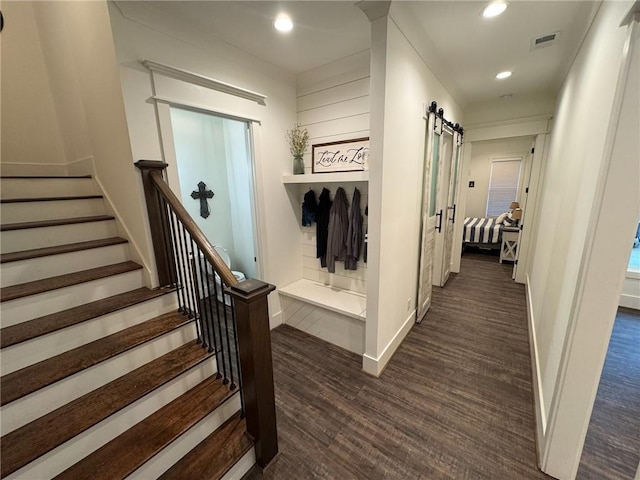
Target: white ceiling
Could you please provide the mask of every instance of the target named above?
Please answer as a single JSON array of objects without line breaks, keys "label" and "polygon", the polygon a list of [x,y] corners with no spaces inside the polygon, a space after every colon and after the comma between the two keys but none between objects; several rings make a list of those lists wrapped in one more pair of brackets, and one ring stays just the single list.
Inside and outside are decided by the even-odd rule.
[{"label": "white ceiling", "polygon": [[[459,92],[461,104],[486,102],[506,94],[517,96],[555,93],[569,68],[586,30],[596,3],[589,1],[540,1],[512,0],[504,15],[486,20],[479,14],[486,2],[478,1],[402,1],[399,8],[405,9],[422,28],[430,45],[446,70],[440,77],[441,81],[456,84],[452,91]],[[284,69],[297,74],[369,48],[370,42],[370,23],[353,1],[266,1],[169,1],[153,2],[153,6],[183,19],[222,40]],[[289,13],[295,23],[294,30],[287,35],[273,30],[273,19],[281,12]],[[531,52],[530,47],[532,37],[562,31],[555,45]],[[497,82],[494,74],[504,70],[513,70],[513,77]]]}]

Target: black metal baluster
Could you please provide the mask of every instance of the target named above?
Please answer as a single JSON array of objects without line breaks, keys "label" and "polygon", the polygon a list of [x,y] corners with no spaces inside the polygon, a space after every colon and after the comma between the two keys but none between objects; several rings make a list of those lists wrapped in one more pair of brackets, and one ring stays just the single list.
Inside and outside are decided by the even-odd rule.
[{"label": "black metal baluster", "polygon": [[175,233],[170,227],[169,221],[172,216],[172,212],[166,200],[160,194],[158,190],[156,190],[156,194],[160,206],[166,217],[166,223],[162,221],[162,226],[163,236],[166,240],[164,245],[167,258],[169,260],[168,264],[172,283],[172,287],[176,288],[176,292],[178,297],[179,311],[183,311],[184,301],[178,283],[178,277],[176,261],[175,244]]},{"label": "black metal baluster", "polygon": [[179,283],[178,290],[180,293],[179,298],[182,298],[181,312],[186,315],[187,313],[187,298],[184,290],[186,285],[184,270],[184,266],[181,261],[182,257],[182,251],[179,239],[179,231],[176,227],[178,220],[174,213],[170,208],[169,215],[169,220],[172,231],[172,237],[174,245],[175,256],[174,260],[176,264],[176,268],[179,276]]},{"label": "black metal baluster", "polygon": [[216,353],[216,359],[218,359],[217,341],[216,336],[214,318],[214,312],[211,295],[211,281],[215,281],[215,277],[210,280],[209,275],[209,262],[203,255],[202,259],[206,284],[206,289],[203,287],[206,296],[203,300],[205,303],[205,308],[208,313],[208,322],[211,339],[211,345],[209,351],[213,353],[214,349]]},{"label": "black metal baluster", "polygon": [[234,379],[231,355],[232,354],[231,350],[230,337],[229,339],[230,334],[229,327],[227,309],[225,296],[224,289],[224,285],[221,279],[222,299],[222,303],[224,315],[225,331],[226,335],[227,349],[227,353],[229,361],[230,369],[230,379],[231,381],[230,388],[235,390],[236,386]]},{"label": "black metal baluster", "polygon": [[[218,299],[218,291],[222,285],[219,286],[217,281],[214,282],[214,287],[216,310],[216,318],[218,327],[219,339],[219,347],[220,355],[222,359],[223,373],[223,384],[229,383],[228,377],[227,375],[226,364],[223,345],[223,341],[222,324],[220,312],[220,303]],[[224,312],[224,297],[220,297],[223,298],[223,310]],[[217,276],[220,278],[220,283],[222,284],[221,277]],[[213,279],[215,280],[215,274]],[[218,348],[217,344],[215,348]]]},{"label": "black metal baluster", "polygon": [[240,359],[238,342],[236,320],[234,302],[231,298],[231,310],[233,330],[235,349],[235,356],[236,364],[238,375],[238,380],[240,396],[241,404],[241,414],[243,418],[245,414],[245,407],[243,385],[242,372],[240,363]]},{"label": "black metal baluster", "polygon": [[203,347],[209,349],[209,338],[206,323],[206,315],[203,308],[200,285],[201,285],[200,257],[200,251],[190,235],[191,250],[192,254],[193,284],[194,293],[195,295],[198,315],[197,315],[203,338]]}]

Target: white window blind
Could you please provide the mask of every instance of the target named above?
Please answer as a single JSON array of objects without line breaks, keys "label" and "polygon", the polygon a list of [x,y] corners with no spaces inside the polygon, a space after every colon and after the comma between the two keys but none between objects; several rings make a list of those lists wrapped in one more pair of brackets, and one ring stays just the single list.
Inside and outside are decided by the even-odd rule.
[{"label": "white window blind", "polygon": [[521,165],[522,161],[520,157],[517,159],[493,160],[492,165],[487,204],[486,217],[495,217],[508,210],[510,203],[516,200],[518,191]]}]

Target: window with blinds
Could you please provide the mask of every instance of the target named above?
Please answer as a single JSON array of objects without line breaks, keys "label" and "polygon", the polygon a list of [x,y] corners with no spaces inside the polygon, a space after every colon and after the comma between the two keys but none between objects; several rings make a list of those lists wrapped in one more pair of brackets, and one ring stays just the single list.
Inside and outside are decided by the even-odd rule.
[{"label": "window with blinds", "polygon": [[496,159],[492,161],[491,175],[488,193],[486,213],[486,217],[494,217],[508,211],[510,203],[516,200],[519,186],[522,157],[517,158],[501,159]]}]

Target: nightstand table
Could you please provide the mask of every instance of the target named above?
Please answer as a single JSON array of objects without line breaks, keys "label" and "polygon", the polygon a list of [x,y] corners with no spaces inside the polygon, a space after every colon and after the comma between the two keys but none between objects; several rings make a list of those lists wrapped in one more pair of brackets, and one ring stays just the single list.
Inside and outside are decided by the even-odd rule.
[{"label": "nightstand table", "polygon": [[514,228],[504,228],[502,235],[502,242],[500,256],[500,264],[504,260],[516,262],[517,258],[517,253],[519,233],[519,228]]}]

